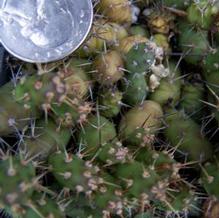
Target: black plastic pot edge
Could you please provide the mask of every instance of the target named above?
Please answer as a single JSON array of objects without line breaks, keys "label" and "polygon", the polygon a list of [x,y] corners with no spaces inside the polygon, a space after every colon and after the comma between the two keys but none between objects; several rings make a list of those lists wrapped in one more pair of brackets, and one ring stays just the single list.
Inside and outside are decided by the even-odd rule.
[{"label": "black plastic pot edge", "polygon": [[9,81],[9,69],[7,68],[6,59],[8,55],[8,54],[2,45],[0,43],[0,87],[5,84],[5,83]]}]

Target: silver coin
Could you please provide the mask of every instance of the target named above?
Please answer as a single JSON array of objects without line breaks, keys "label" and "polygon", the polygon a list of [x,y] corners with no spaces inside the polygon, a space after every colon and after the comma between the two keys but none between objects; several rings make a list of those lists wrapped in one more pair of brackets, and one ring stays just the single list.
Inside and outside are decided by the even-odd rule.
[{"label": "silver coin", "polygon": [[0,0],[0,38],[1,42],[6,49],[7,50],[16,57],[25,61],[37,63],[42,63],[59,60],[70,54],[78,48],[86,38],[92,26],[93,14],[93,8],[91,0]]}]

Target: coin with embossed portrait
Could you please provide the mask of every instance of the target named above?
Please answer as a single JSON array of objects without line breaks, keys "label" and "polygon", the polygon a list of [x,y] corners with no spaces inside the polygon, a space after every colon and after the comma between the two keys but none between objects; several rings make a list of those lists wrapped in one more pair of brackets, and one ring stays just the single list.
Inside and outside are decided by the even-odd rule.
[{"label": "coin with embossed portrait", "polygon": [[18,58],[29,62],[42,63],[59,60],[70,54],[80,46],[87,36],[91,28],[93,17],[93,8],[91,0],[21,0],[23,1],[15,0],[0,0],[0,36],[1,42],[9,52]]}]

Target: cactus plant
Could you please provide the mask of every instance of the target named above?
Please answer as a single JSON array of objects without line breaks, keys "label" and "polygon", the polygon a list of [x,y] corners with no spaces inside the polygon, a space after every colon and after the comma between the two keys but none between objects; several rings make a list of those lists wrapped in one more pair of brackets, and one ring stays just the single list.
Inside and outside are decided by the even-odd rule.
[{"label": "cactus plant", "polygon": [[151,101],[147,100],[149,101],[145,101],[141,104],[136,106],[128,111],[123,117],[121,121],[119,126],[120,132],[120,136],[121,140],[126,141],[127,145],[131,145],[144,146],[153,142],[154,140],[154,135],[161,125],[161,121],[163,114],[162,108],[161,107],[158,103]]},{"label": "cactus plant", "polygon": [[159,87],[154,91],[155,92],[150,93],[149,99],[154,101],[158,103],[163,106],[167,104],[175,106],[177,104],[180,99],[181,91],[181,87],[182,83],[180,79],[181,77],[181,73],[177,66],[174,62],[171,62],[168,64],[168,68],[169,74],[166,78],[161,79]]},{"label": "cactus plant", "polygon": [[[205,0],[200,0],[202,1],[192,3],[188,8],[187,11],[187,17],[188,21],[194,25],[196,25],[204,29],[209,29],[213,23],[214,17],[217,13],[219,8],[216,7],[216,3],[214,1],[210,2]],[[201,16],[201,20],[200,18]]]},{"label": "cactus plant", "polygon": [[[145,76],[143,74],[135,73],[130,73],[125,76],[125,77],[122,84],[123,97],[123,101],[127,104],[131,106],[137,105],[140,104],[146,99],[148,91],[148,86],[146,82]],[[133,93],[136,93],[134,96]]]},{"label": "cactus plant", "polygon": [[98,99],[99,100],[100,114],[106,117],[110,118],[115,116],[119,114],[122,104],[123,93],[117,89],[116,88],[112,88],[110,89],[104,89],[100,91],[100,95]]},{"label": "cactus plant", "polygon": [[95,59],[94,64],[94,68],[96,72],[95,72],[94,76],[99,83],[105,85],[107,85],[115,83],[123,76],[123,72],[122,69],[124,68],[124,64],[121,55],[116,51],[107,51],[109,52],[100,55]]},{"label": "cactus plant", "polygon": [[[23,119],[25,124],[33,118],[37,117],[40,113],[44,112],[46,120],[51,111],[56,122],[60,125],[73,125],[78,122],[82,121],[82,117],[86,116],[86,114],[90,112],[89,105],[81,99],[88,93],[89,82],[84,71],[78,68],[73,67],[71,66],[65,70],[60,71],[55,74],[51,72],[46,73],[42,75],[23,76],[14,88],[11,84],[6,84],[2,89],[2,99],[5,103],[1,111],[1,129],[2,134],[6,134],[20,127],[23,127],[22,122]],[[17,108],[16,113],[13,112],[13,108]],[[18,126],[16,126],[17,120],[18,122]],[[6,96],[3,95],[7,92]]]},{"label": "cactus plant", "polygon": [[170,31],[174,26],[174,18],[175,20],[174,14],[171,13],[167,11],[163,10],[153,10],[147,9],[144,11],[144,15],[146,16],[149,28],[150,28],[151,32],[155,33],[159,33],[166,34],[168,35]]},{"label": "cactus plant", "polygon": [[165,6],[178,9],[184,9],[186,8],[191,4],[192,0],[179,1],[175,0],[162,0],[162,4]]},{"label": "cactus plant", "polygon": [[103,15],[104,15],[111,21],[113,21],[119,23],[130,23],[132,18],[131,6],[128,0],[113,0],[111,1],[107,0],[103,0],[99,3],[98,7]]},{"label": "cactus plant", "polygon": [[30,119],[39,116],[39,114],[33,107],[33,110],[26,109],[20,104],[14,100],[12,93],[14,88],[12,83],[9,83],[0,88],[1,90],[0,99],[1,97],[1,104],[0,109],[1,107],[0,114],[0,135],[7,135],[11,133],[15,132],[19,129],[21,129],[29,123]]},{"label": "cactus plant", "polygon": [[125,57],[126,66],[127,70],[131,73],[145,73],[150,70],[150,67],[154,64],[155,60],[155,56],[154,47],[155,45],[144,43],[138,43],[129,50]]},{"label": "cactus plant", "polygon": [[107,143],[116,139],[116,132],[114,124],[112,123],[104,117],[97,114],[96,116],[92,115],[88,118],[87,122],[80,131],[78,137],[78,145],[80,146],[82,154],[85,153],[86,156],[91,156],[95,154],[100,147],[106,143]]},{"label": "cactus plant", "polygon": [[138,25],[130,27],[129,31],[131,35],[139,35],[144,37],[149,38],[149,34],[147,30],[146,26],[143,26]]},{"label": "cactus plant", "polygon": [[179,39],[179,43],[181,47],[185,57],[185,60],[189,63],[193,64],[197,64],[198,63],[204,59],[205,55],[207,55],[210,49],[210,46],[207,37],[207,32],[203,30],[194,30],[188,25],[180,23],[179,28],[181,32]]},{"label": "cactus plant", "polygon": [[71,136],[71,134],[70,130],[66,128],[58,129],[56,124],[52,121],[45,122],[45,120],[39,120],[32,124],[31,128],[26,130],[28,132],[24,135],[26,135],[22,140],[20,144],[20,150],[29,157],[36,157],[36,159],[46,159],[49,155],[50,154],[57,150],[65,150],[65,148],[69,141]]},{"label": "cactus plant", "polygon": [[25,210],[24,206],[28,204],[28,201],[32,194],[34,190],[34,186],[35,186],[37,182],[37,178],[35,173],[35,169],[32,163],[23,159],[18,156],[4,155],[6,156],[1,157],[1,163],[0,161],[1,169],[1,178],[2,178],[0,182],[1,186],[0,199],[0,207],[5,208],[12,214],[17,214],[21,213]]},{"label": "cactus plant", "polygon": [[5,62],[12,71],[12,81],[0,88],[0,209],[10,214],[15,218],[65,218],[111,218],[168,218],[199,217],[212,218],[218,216],[218,204],[219,192],[217,186],[219,181],[217,173],[218,169],[217,144],[219,113],[218,51],[219,41],[218,32],[219,2],[214,0],[137,0],[94,0],[94,17],[92,30],[77,52],[57,62],[42,64],[31,64],[20,61],[10,56]]},{"label": "cactus plant", "polygon": [[128,34],[125,28],[121,25],[117,23],[111,22],[106,21],[108,20],[102,19],[97,19],[96,21],[95,19],[90,35],[85,42],[80,48],[77,52],[77,55],[79,55],[79,57],[87,57],[94,56],[100,52],[103,51],[105,46],[109,47],[116,46],[117,46],[122,39],[128,36]]},{"label": "cactus plant", "polygon": [[135,46],[140,43],[145,43],[149,40],[145,37],[140,35],[135,35],[133,36],[128,36],[124,38],[120,41],[118,46],[116,47],[118,51],[122,53],[123,54],[127,54],[133,46]]},{"label": "cactus plant", "polygon": [[197,120],[202,116],[201,114],[203,107],[204,106],[202,102],[204,98],[204,87],[202,83],[200,83],[193,81],[193,83],[185,83],[185,84],[182,91],[182,95],[180,104],[180,108],[182,108],[186,113],[192,117]]},{"label": "cactus plant", "polygon": [[33,200],[29,202],[28,207],[26,207],[26,210],[23,216],[25,218],[34,217],[32,218],[51,217],[57,218],[64,217],[64,214],[62,210],[59,206],[55,201],[55,200],[49,197],[42,193],[34,193],[32,197]]},{"label": "cactus plant", "polygon": [[184,112],[177,111],[171,110],[173,111],[169,111],[166,117],[167,127],[165,130],[165,134],[167,138],[171,143],[173,146],[177,146],[180,151],[185,155],[187,160],[200,161],[205,161],[209,159],[212,155],[212,147],[211,145],[205,137],[201,134],[200,127],[190,118],[183,113]]}]

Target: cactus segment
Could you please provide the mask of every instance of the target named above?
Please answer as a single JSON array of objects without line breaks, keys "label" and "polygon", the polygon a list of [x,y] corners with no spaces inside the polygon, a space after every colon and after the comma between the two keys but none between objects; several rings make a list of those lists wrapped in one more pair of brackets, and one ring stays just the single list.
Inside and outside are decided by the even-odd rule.
[{"label": "cactus segment", "polygon": [[99,99],[100,109],[100,114],[107,118],[115,117],[115,116],[119,114],[121,108],[123,93],[116,89],[112,88],[112,89],[103,90],[100,95],[98,99]]},{"label": "cactus segment", "polygon": [[131,109],[125,114],[120,123],[119,128],[121,134],[120,137],[121,140],[126,142],[128,146],[129,145],[144,146],[150,144],[154,141],[154,134],[156,134],[156,131],[160,128],[162,121],[161,121],[163,114],[161,106],[157,103],[152,101],[147,100],[149,101],[145,101],[140,105],[138,105]]},{"label": "cactus segment", "polygon": [[96,71],[94,76],[95,78],[100,84],[105,85],[109,85],[115,83],[122,78],[123,74],[122,68],[123,70],[124,66],[123,60],[119,52],[115,51],[108,51],[107,53],[99,55],[95,60],[94,63],[94,68]]},{"label": "cactus segment", "polygon": [[[123,98],[122,100],[127,104],[131,106],[134,106],[140,104],[146,99],[148,91],[149,88],[148,88],[145,77],[143,74],[133,73],[135,74],[131,73],[126,75],[122,84]],[[133,94],[134,93],[136,94]]]},{"label": "cactus segment", "polygon": [[64,151],[66,146],[70,140],[71,134],[70,130],[66,128],[58,129],[56,124],[52,121],[50,119],[47,123],[43,120],[38,120],[34,125],[34,126],[29,129],[28,130],[28,135],[27,137],[23,139],[23,141],[20,146],[20,150],[24,153],[29,157],[37,157],[37,159],[45,159],[51,154],[57,150],[62,150]]},{"label": "cactus segment", "polygon": [[155,60],[155,55],[154,48],[148,44],[146,43],[140,43],[135,46],[134,45],[128,53],[127,53],[125,58],[126,60],[126,69],[131,73],[140,73],[145,74],[149,71],[151,66],[154,64]]},{"label": "cactus segment", "polygon": [[34,190],[35,180],[36,179],[35,174],[35,169],[33,165],[29,162],[24,160],[17,156],[4,156],[0,163],[1,168],[0,177],[2,178],[0,181],[1,190],[0,193],[0,208],[6,208],[10,213],[14,214],[18,213],[23,210],[25,205],[26,205]]},{"label": "cactus segment", "polygon": [[103,116],[95,115],[88,117],[88,121],[83,127],[79,133],[78,138],[78,144],[81,148],[82,150],[82,154],[84,151],[86,155],[90,156],[94,155],[101,146],[107,143],[116,139],[116,131],[113,123],[112,123],[104,117]]},{"label": "cactus segment", "polygon": [[181,112],[177,111],[173,111],[168,113],[166,120],[168,126],[169,127],[165,129],[165,135],[172,145],[178,146],[178,149],[186,156],[186,160],[199,161],[205,161],[209,159],[212,155],[212,147],[211,145],[206,138],[202,135],[200,131],[200,127],[190,118]]}]

